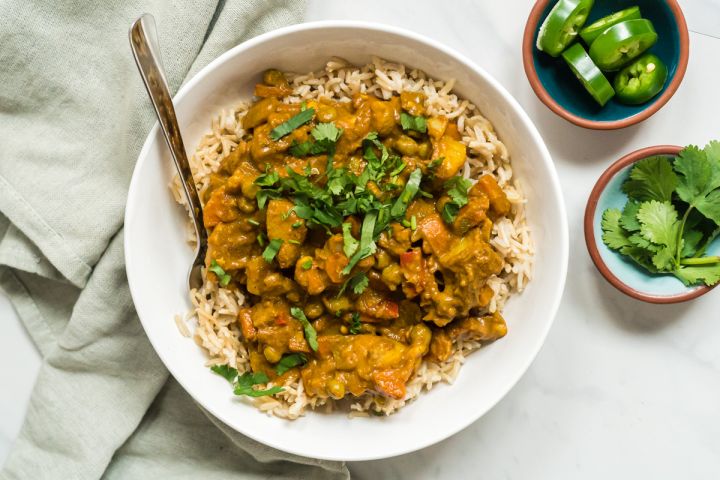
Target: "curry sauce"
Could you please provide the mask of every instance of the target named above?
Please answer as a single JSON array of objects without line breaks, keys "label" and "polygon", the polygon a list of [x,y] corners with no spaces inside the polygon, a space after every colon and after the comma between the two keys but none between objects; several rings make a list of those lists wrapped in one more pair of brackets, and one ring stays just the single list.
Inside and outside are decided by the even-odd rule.
[{"label": "curry sauce", "polygon": [[[406,385],[424,358],[445,361],[452,352],[453,342],[463,337],[488,343],[504,336],[507,330],[501,314],[487,312],[494,293],[486,281],[503,270],[504,258],[489,244],[494,220],[510,214],[510,203],[494,178],[485,174],[473,184],[461,178],[467,155],[455,122],[441,116],[426,116],[425,97],[421,92],[406,92],[385,100],[359,93],[348,102],[309,100],[300,104],[282,102],[292,91],[281,72],[268,71],[255,91],[257,99],[241,122],[247,134],[211,177],[210,187],[205,194],[204,221],[210,233],[206,265],[217,265],[230,276],[228,288],[240,288],[247,296],[237,320],[250,353],[250,367],[278,384],[301,378],[308,396],[337,399],[370,391],[398,399],[405,397]],[[302,363],[278,374],[277,364],[290,354],[302,354]]]}]

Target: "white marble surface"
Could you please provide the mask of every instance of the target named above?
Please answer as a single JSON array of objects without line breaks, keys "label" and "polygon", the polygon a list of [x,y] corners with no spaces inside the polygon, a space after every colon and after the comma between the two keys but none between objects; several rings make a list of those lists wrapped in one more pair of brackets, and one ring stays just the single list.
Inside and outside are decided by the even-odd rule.
[{"label": "white marble surface", "polygon": [[[557,164],[568,205],[571,240],[570,273],[563,304],[543,350],[522,380],[496,408],[466,430],[439,444],[416,453],[381,461],[354,463],[349,466],[356,479],[412,478],[417,479],[471,478],[509,479],[720,478],[720,293],[715,292],[691,303],[675,306],[653,306],[634,301],[613,290],[594,269],[584,246],[581,222],[586,199],[597,177],[612,161],[637,148],[662,143],[703,143],[720,136],[720,0],[681,0],[691,31],[691,61],[683,86],[667,106],[644,124],[615,132],[594,132],[577,128],[556,117],[536,99],[523,74],[520,52],[521,35],[532,2],[523,0],[388,1],[310,0],[307,20],[344,19],[376,21],[409,28],[436,39],[468,55],[498,79],[518,99],[540,129]],[[40,360],[9,304],[0,295],[0,317],[5,331],[0,339],[0,464],[5,457],[20,426]]]}]

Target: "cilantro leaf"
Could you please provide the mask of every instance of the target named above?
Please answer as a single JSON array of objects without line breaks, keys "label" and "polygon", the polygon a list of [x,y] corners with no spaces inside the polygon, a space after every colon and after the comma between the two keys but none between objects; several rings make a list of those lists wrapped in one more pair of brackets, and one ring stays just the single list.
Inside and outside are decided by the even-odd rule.
[{"label": "cilantro leaf", "polygon": [[258,390],[251,388],[254,386],[260,384],[265,384],[269,382],[269,380],[266,374],[262,372],[250,373],[252,372],[246,372],[238,377],[234,390],[234,394],[239,396],[242,395],[253,397],[258,397],[272,395],[284,391],[284,388],[276,386],[263,390]]},{"label": "cilantro leaf", "polygon": [[639,210],[640,206],[640,202],[630,200],[625,206],[622,212],[622,215],[620,219],[620,224],[623,228],[629,232],[635,232],[640,230],[641,226],[637,219],[637,214]]},{"label": "cilantro leaf", "polygon": [[350,280],[350,285],[352,289],[355,294],[362,294],[369,284],[369,279],[364,272],[360,272],[353,276]]},{"label": "cilantro leaf", "polygon": [[360,319],[360,314],[357,312],[353,312],[351,319],[351,324],[349,329],[349,333],[354,335],[359,334],[362,330],[362,325]]},{"label": "cilantro leaf", "polygon": [[268,245],[265,249],[262,254],[263,260],[264,258],[266,262],[271,263],[277,254],[283,242],[281,238],[271,239]]},{"label": "cilantro leaf", "polygon": [[644,248],[633,246],[628,246],[620,249],[620,253],[628,257],[636,263],[650,272],[654,273],[658,272],[652,261],[652,255],[650,251]]},{"label": "cilantro leaf", "polygon": [[228,285],[231,280],[231,275],[227,274],[221,266],[217,262],[215,259],[213,259],[208,270],[214,273],[217,277],[220,285],[224,287]]},{"label": "cilantro leaf", "polygon": [[681,281],[687,285],[693,285],[702,282],[709,286],[713,285],[720,282],[720,262],[712,264],[702,265],[683,266],[676,271],[675,274]]},{"label": "cilantro leaf", "polygon": [[405,186],[402,192],[393,205],[390,211],[390,216],[397,218],[403,217],[410,203],[418,193],[422,176],[422,171],[418,168],[411,173]]},{"label": "cilantro leaf", "polygon": [[681,257],[691,257],[697,253],[701,242],[704,236],[703,232],[696,230],[690,229],[686,229],[683,233],[683,244],[682,248]]},{"label": "cilantro leaf", "polygon": [[275,366],[275,370],[278,375],[282,375],[291,369],[298,366],[303,365],[307,362],[307,358],[304,354],[300,353],[295,353],[283,356],[279,362]]},{"label": "cilantro leaf", "polygon": [[317,337],[317,333],[315,329],[311,324],[305,315],[302,309],[295,307],[291,307],[290,311],[292,316],[299,321],[302,325],[304,330],[304,334],[308,344],[313,351],[317,351],[318,347]]},{"label": "cilantro leaf", "polygon": [[637,218],[641,225],[640,231],[642,236],[651,242],[673,248],[677,247],[678,235],[680,225],[677,212],[674,206],[669,202],[660,202],[652,199],[651,201],[642,203],[637,214]]},{"label": "cilantro leaf", "polygon": [[620,210],[616,209],[608,209],[603,212],[601,227],[603,234],[602,239],[605,244],[612,249],[618,250],[624,247],[631,247],[633,246],[629,239],[626,231],[621,227],[620,222],[622,214]]},{"label": "cilantro leaf", "polygon": [[271,130],[270,137],[272,140],[277,141],[299,127],[311,121],[316,111],[312,108],[307,108]]},{"label": "cilantro leaf", "polygon": [[357,250],[359,246],[359,242],[352,236],[351,231],[352,225],[349,223],[342,223],[343,239],[343,251],[348,258],[352,257],[352,256]]},{"label": "cilantro leaf", "polygon": [[622,190],[632,199],[640,202],[654,200],[662,202],[670,201],[672,197],[673,192],[678,185],[679,181],[668,158],[663,156],[653,156],[639,161],[634,165],[630,173],[630,177],[622,186]]},{"label": "cilantro leaf", "polygon": [[263,187],[270,187],[279,181],[280,178],[278,172],[273,170],[272,172],[267,172],[257,177],[254,182],[257,185]]},{"label": "cilantro leaf", "polygon": [[227,365],[214,365],[210,367],[213,372],[225,378],[228,382],[233,383],[238,376],[238,371],[234,368]]},{"label": "cilantro leaf", "polygon": [[427,129],[426,119],[421,116],[413,116],[403,112],[400,116],[400,121],[402,129],[406,131],[411,130],[417,131],[421,133],[426,133]]},{"label": "cilantro leaf", "polygon": [[680,181],[676,191],[681,199],[710,219],[720,226],[720,157],[717,142],[713,142],[707,146],[704,151],[695,146],[689,146],[682,150],[674,162],[675,169],[680,175]]},{"label": "cilantro leaf", "polygon": [[652,256],[652,263],[658,270],[663,271],[672,271],[675,266],[675,260],[676,250],[674,247],[664,246],[658,249]]},{"label": "cilantro leaf", "polygon": [[308,141],[303,141],[305,142],[297,143],[295,142],[291,145],[289,150],[290,154],[296,157],[302,157],[310,155],[318,155],[323,153],[327,153],[327,147],[324,145],[319,143]]},{"label": "cilantro leaf", "polygon": [[320,123],[315,126],[311,132],[311,134],[317,142],[327,142],[336,143],[339,139],[343,132],[343,129],[338,128],[332,123]]},{"label": "cilantro leaf", "polygon": [[375,253],[377,247],[374,241],[374,235],[375,225],[378,214],[377,212],[370,212],[365,215],[361,229],[361,237],[359,247],[355,254],[351,257],[349,262],[341,272],[346,275],[349,274],[353,267],[362,259]]},{"label": "cilantro leaf", "polygon": [[458,214],[460,209],[468,203],[468,191],[472,184],[469,180],[459,176],[455,176],[445,182],[444,186],[450,199],[444,206],[441,215],[444,221],[448,223],[453,223]]},{"label": "cilantro leaf", "polygon": [[346,280],[342,285],[336,297],[339,298],[345,291],[349,286],[355,294],[362,294],[369,284],[369,280],[364,272],[359,272],[354,275]]}]

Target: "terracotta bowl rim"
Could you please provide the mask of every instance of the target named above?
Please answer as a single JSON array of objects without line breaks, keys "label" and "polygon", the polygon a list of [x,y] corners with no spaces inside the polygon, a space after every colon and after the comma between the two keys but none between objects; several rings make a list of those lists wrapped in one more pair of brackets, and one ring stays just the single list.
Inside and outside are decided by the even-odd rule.
[{"label": "terracotta bowl rim", "polygon": [[684,148],[676,145],[658,145],[637,150],[623,157],[614,163],[600,176],[589,197],[584,216],[584,230],[586,245],[591,258],[596,267],[606,280],[617,289],[629,296],[642,301],[658,304],[667,304],[684,302],[697,298],[715,288],[704,285],[693,288],[684,293],[673,295],[654,295],[639,291],[629,286],[613,273],[603,260],[597,247],[595,235],[594,218],[600,196],[611,179],[625,167],[645,158],[656,155],[676,155]]},{"label": "terracotta bowl rim", "polygon": [[670,83],[661,96],[657,98],[639,113],[623,119],[611,121],[595,121],[573,114],[561,106],[547,91],[540,81],[534,65],[533,56],[535,45],[535,34],[542,14],[550,0],[537,0],[530,13],[524,31],[522,48],[523,64],[526,75],[535,94],[547,107],[559,116],[574,124],[585,128],[599,130],[611,130],[625,128],[636,124],[649,118],[662,108],[672,97],[679,87],[685,75],[688,66],[689,56],[689,34],[685,17],[677,0],[666,0],[675,18],[680,40],[680,57],[678,61],[677,69]]}]

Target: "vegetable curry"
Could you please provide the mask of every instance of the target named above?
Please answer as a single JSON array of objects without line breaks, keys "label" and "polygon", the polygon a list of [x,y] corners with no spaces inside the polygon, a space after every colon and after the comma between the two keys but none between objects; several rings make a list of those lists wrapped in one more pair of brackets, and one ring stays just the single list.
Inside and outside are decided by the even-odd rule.
[{"label": "vegetable curry", "polygon": [[323,99],[291,104],[282,100],[293,92],[282,72],[266,71],[255,91],[257,99],[242,120],[246,135],[212,177],[205,195],[204,221],[210,233],[206,260],[210,278],[229,288],[241,288],[247,298],[237,318],[249,351],[251,370],[278,385],[301,378],[308,396],[335,399],[372,392],[398,399],[405,397],[407,383],[424,358],[442,362],[452,354],[453,342],[466,338],[487,343],[506,335],[506,325],[500,314],[487,311],[494,292],[486,281],[501,272],[505,261],[489,242],[494,221],[510,213],[510,203],[492,175],[481,176],[474,184],[462,176],[467,154],[456,124],[443,116],[426,116],[425,95],[409,91],[385,100],[359,93],[347,104]]}]

